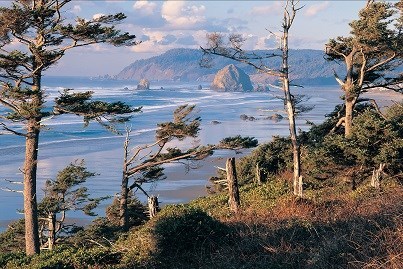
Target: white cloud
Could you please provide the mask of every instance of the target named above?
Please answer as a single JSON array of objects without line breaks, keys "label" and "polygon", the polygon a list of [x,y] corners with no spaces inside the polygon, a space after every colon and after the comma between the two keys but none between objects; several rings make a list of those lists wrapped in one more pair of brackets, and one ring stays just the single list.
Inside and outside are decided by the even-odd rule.
[{"label": "white cloud", "polygon": [[133,7],[135,10],[140,12],[145,15],[153,15],[155,10],[157,6],[156,3],[147,1],[145,0],[139,0],[141,1],[136,1]]},{"label": "white cloud", "polygon": [[204,11],[205,13],[205,6],[201,5],[200,6],[192,5],[187,5],[185,1],[165,1],[162,6],[161,14],[164,19],[173,26],[179,28],[181,27],[186,28],[190,27],[196,24],[204,22],[205,20]]},{"label": "white cloud", "polygon": [[264,16],[270,14],[278,13],[278,12],[283,10],[283,6],[282,2],[277,1],[269,5],[261,6],[257,6],[253,7],[250,13],[254,16]]},{"label": "white cloud", "polygon": [[92,18],[95,20],[100,18],[101,17],[106,15],[102,13],[96,13],[98,14],[94,14]]},{"label": "white cloud", "polygon": [[326,1],[319,4],[315,4],[308,7],[304,13],[306,16],[311,17],[316,15],[320,12],[326,9],[329,5],[329,1]]},{"label": "white cloud", "polygon": [[168,32],[162,31],[156,31],[149,29],[142,29],[143,38],[139,38],[144,41],[138,45],[130,47],[130,50],[137,53],[150,53],[159,54],[173,48],[182,47],[193,48],[197,48],[201,45],[205,46],[206,40],[206,35],[207,31],[203,30],[197,31],[192,31],[172,30]]},{"label": "white cloud", "polygon": [[81,12],[82,9],[80,5],[74,5],[71,11],[72,13],[76,14],[80,12]]},{"label": "white cloud", "polygon": [[269,35],[262,37],[259,38],[254,49],[276,49],[279,47],[280,43],[280,38],[274,34],[269,34]]}]

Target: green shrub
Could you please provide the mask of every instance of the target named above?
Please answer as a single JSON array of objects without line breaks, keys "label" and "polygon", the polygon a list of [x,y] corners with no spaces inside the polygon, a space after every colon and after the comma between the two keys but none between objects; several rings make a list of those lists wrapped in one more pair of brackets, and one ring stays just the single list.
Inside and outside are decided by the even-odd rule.
[{"label": "green shrub", "polygon": [[44,269],[63,268],[67,269],[90,268],[106,268],[118,264],[120,261],[121,254],[102,248],[97,247],[95,248],[82,248],[58,247],[51,251],[42,250],[41,254],[30,257],[26,257],[24,253],[13,253],[8,255],[5,259],[1,256],[3,259],[1,264],[2,268],[15,268]]},{"label": "green shrub", "polygon": [[190,251],[200,248],[210,249],[215,247],[231,235],[231,230],[225,225],[208,215],[203,211],[199,209],[183,205],[170,205],[160,212],[154,223],[154,234],[157,238],[158,246],[164,253],[174,253]]},{"label": "green shrub", "polygon": [[0,234],[0,253],[25,251],[25,228],[24,219],[20,219],[8,225],[8,226],[7,230],[1,233]]}]

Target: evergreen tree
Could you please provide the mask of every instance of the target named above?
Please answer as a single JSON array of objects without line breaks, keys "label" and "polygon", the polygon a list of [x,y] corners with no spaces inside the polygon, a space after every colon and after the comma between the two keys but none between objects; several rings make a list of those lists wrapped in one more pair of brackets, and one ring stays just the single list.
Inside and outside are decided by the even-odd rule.
[{"label": "evergreen tree", "polygon": [[[63,16],[66,5],[72,0],[15,0],[7,7],[0,7],[0,75],[1,79],[0,98],[0,104],[8,108],[8,113],[1,116],[0,125],[8,132],[25,137],[24,189],[25,238],[26,242],[26,251],[28,255],[39,253],[38,220],[36,186],[36,181],[38,154],[38,145],[42,121],[45,117],[61,113],[72,113],[83,115],[86,121],[95,120],[105,123],[104,116],[113,115],[132,112],[131,108],[121,103],[109,104],[102,102],[90,102],[91,92],[80,94],[70,94],[66,92],[57,100],[55,113],[45,110],[45,101],[46,91],[41,87],[41,82],[44,71],[53,66],[71,49],[98,43],[107,43],[117,46],[126,46],[135,45],[134,36],[117,30],[114,25],[125,18],[125,14],[106,15],[88,20],[78,17],[74,23],[69,23]],[[6,124],[7,121],[19,122],[25,125],[25,132],[15,131]],[[13,49],[15,43],[19,44],[20,50]]]},{"label": "evergreen tree", "polygon": [[[326,52],[329,60],[341,63],[346,66],[346,74],[342,80],[336,73],[335,76],[344,93],[344,115],[337,124],[337,127],[344,123],[345,136],[350,137],[352,133],[354,107],[360,102],[370,100],[361,98],[362,94],[373,88],[384,87],[395,90],[401,90],[399,84],[403,82],[403,78],[401,74],[397,74],[395,70],[402,64],[403,50],[402,43],[403,41],[402,0],[395,7],[390,3],[368,0],[366,7],[359,12],[359,19],[353,21],[349,24],[351,28],[350,36],[346,37],[338,37],[329,41],[326,45]],[[396,14],[399,9],[401,14]]]},{"label": "evergreen tree", "polygon": [[[38,205],[39,215],[40,233],[42,240],[42,244],[46,246],[49,250],[52,250],[57,238],[57,235],[61,233],[68,233],[76,226],[74,225],[65,226],[66,212],[71,210],[76,211],[78,210],[84,212],[86,215],[95,216],[93,209],[95,209],[103,198],[90,198],[87,187],[79,186],[87,181],[87,179],[96,175],[96,174],[88,171],[84,164],[84,161],[72,163],[60,171],[59,172],[55,180],[47,180],[44,187],[45,195]],[[43,238],[46,233],[47,238]]]}]

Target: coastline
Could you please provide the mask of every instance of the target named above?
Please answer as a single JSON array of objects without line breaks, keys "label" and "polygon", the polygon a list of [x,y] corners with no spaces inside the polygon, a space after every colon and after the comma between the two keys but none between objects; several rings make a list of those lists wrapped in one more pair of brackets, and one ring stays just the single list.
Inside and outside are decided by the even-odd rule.
[{"label": "coastline", "polygon": [[[91,180],[86,185],[94,196],[113,195],[119,192],[119,185],[121,174],[122,151],[123,137],[100,133],[102,137],[98,137],[99,128],[91,126],[87,130],[82,130],[81,122],[76,122],[78,130],[65,135],[60,141],[48,141],[50,134],[44,132],[44,137],[40,145],[41,150],[38,171],[38,197],[42,196],[41,187],[46,180],[54,177],[57,172],[70,162],[79,159],[85,159],[89,170],[101,175]],[[243,121],[239,119],[239,115],[245,113],[262,119],[266,114],[261,110],[270,106],[275,108],[282,104],[277,99],[268,99],[268,94],[225,94],[223,101],[214,99],[214,93],[208,91],[203,93],[208,97],[204,103],[199,104],[202,116],[202,130],[199,137],[202,144],[215,143],[222,138],[231,135],[255,136],[259,140],[259,144],[270,141],[273,135],[288,135],[288,128],[286,118],[279,122],[274,122],[269,120]],[[207,195],[206,187],[209,183],[208,179],[216,174],[216,166],[224,166],[226,157],[234,156],[238,158],[243,155],[222,151],[201,162],[199,169],[186,172],[184,167],[172,165],[166,167],[167,180],[144,186],[152,195],[159,195],[162,206],[173,203],[184,203],[201,196]],[[316,123],[322,122],[325,114],[331,112],[336,104],[343,103],[340,99],[341,91],[336,87],[311,87],[313,88],[297,89],[296,93],[305,92],[311,97],[310,102],[316,106],[313,111],[298,117],[298,126],[307,129],[306,120]],[[22,198],[14,193],[6,192],[1,195],[2,208],[0,222],[0,232],[6,228],[6,224],[20,217],[16,212],[16,208],[22,208]],[[3,177],[13,179],[21,177],[18,169],[22,164],[21,152],[17,154],[15,148],[20,149],[20,142],[9,143],[13,145],[1,160]],[[365,94],[378,100],[381,106],[389,105],[394,101],[403,100],[403,95],[393,92],[378,91]],[[172,103],[168,102],[169,107],[161,107],[152,112],[137,116],[136,120],[148,121],[150,119],[157,121],[165,120],[167,114],[172,108]],[[152,133],[153,128],[143,127],[148,131],[139,133],[135,137],[136,143],[146,143]],[[100,216],[104,216],[104,209],[112,200],[108,200],[96,211]],[[65,129],[70,130],[70,125],[53,125],[57,133]],[[69,218],[81,219],[86,217],[76,213],[68,214]],[[221,124],[213,125],[212,120],[219,120]],[[146,201],[145,197],[139,193],[140,201]],[[173,104],[188,102],[186,98]],[[191,95],[186,88],[183,93]],[[154,93],[146,93],[152,98]],[[153,116],[158,112],[165,117],[159,115]]]}]

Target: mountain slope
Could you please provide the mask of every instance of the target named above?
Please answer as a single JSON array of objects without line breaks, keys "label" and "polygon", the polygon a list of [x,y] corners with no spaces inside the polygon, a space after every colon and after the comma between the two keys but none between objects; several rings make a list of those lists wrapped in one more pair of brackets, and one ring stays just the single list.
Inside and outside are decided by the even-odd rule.
[{"label": "mountain slope", "polygon": [[[158,56],[152,57],[148,59],[138,60],[134,62],[122,70],[117,76],[118,79],[122,79],[139,80],[143,78],[150,80],[155,80],[196,81],[211,82],[218,70],[230,64],[234,64],[244,70],[247,74],[251,76],[252,82],[256,83],[273,82],[275,79],[262,74],[258,74],[253,67],[244,64],[238,63],[232,60],[217,56],[212,56],[212,68],[202,68],[199,63],[202,57],[202,51],[195,49],[186,49],[180,48],[170,50]],[[290,56],[289,61],[291,77],[297,83],[307,84],[330,83],[335,83],[333,76],[334,70],[343,76],[343,68],[337,64],[329,62],[324,59],[324,52],[317,50],[290,50]],[[270,67],[276,68],[280,68],[281,64],[281,57],[270,58]],[[263,51],[255,51],[258,53]]]}]

